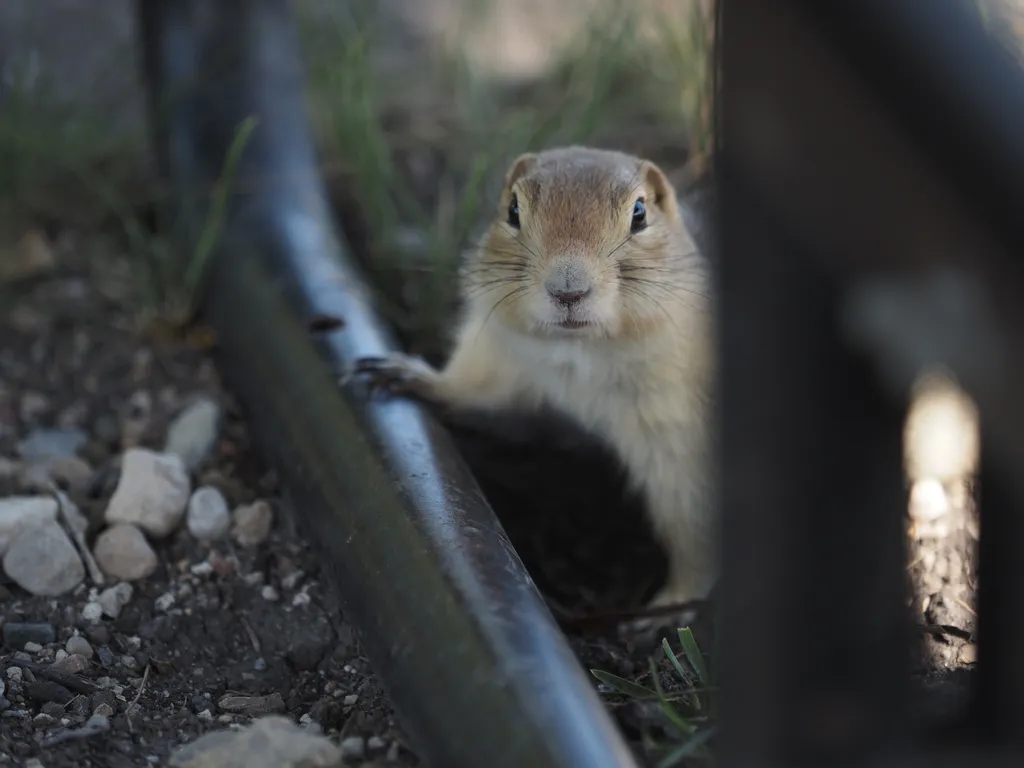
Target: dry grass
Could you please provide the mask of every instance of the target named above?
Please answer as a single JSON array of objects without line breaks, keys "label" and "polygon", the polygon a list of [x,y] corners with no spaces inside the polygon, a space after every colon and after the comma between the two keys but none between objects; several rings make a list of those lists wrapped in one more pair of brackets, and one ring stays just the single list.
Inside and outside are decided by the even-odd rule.
[{"label": "dry grass", "polygon": [[[444,324],[454,301],[454,271],[461,253],[489,215],[504,167],[519,152],[566,143],[592,143],[640,153],[660,161],[677,179],[683,179],[685,161],[710,151],[709,54],[712,40],[707,0],[687,0],[687,12],[660,20],[638,15],[630,4],[609,0],[558,57],[548,76],[530,84],[502,85],[476,73],[465,58],[438,56],[429,68],[419,68],[415,81],[399,76],[383,77],[374,69],[371,54],[385,25],[370,6],[355,12],[339,9],[332,24],[310,23],[303,28],[313,115],[329,176],[348,192],[369,234],[367,263],[382,285],[392,286],[385,306],[394,322],[410,335],[413,346],[430,344]],[[419,243],[410,255],[409,240]],[[417,280],[402,279],[414,271]]]},{"label": "dry grass", "polygon": [[[320,4],[316,21],[301,18],[311,112],[322,150],[325,176],[349,198],[368,235],[364,257],[379,282],[388,288],[383,307],[394,322],[415,338],[436,338],[452,305],[457,258],[488,215],[502,170],[521,151],[572,142],[612,146],[654,157],[680,179],[691,150],[705,154],[709,148],[707,66],[710,37],[707,0],[685,0],[687,11],[656,19],[619,0],[598,0],[600,9],[559,54],[550,72],[538,81],[514,86],[497,84],[476,72],[465,55],[417,57],[414,76],[389,74],[373,63],[388,24],[377,16],[378,2]],[[9,72],[0,110],[0,233],[10,242],[32,227],[115,225],[124,233],[139,265],[141,286],[153,311],[188,316],[167,274],[194,274],[188,262],[168,271],[167,259],[190,262],[203,254],[170,254],[138,221],[139,203],[156,192],[139,187],[141,148],[112,133],[105,115],[59,102],[33,72]]]}]

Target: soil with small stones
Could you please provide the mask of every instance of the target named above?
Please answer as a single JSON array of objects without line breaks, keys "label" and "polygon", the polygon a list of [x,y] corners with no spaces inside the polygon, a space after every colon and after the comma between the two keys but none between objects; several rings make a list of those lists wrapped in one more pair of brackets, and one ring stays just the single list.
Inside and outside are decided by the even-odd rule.
[{"label": "soil with small stones", "polygon": [[[89,540],[95,535],[118,474],[115,461],[126,440],[160,450],[169,420],[189,396],[202,393],[218,399],[226,414],[219,441],[192,481],[218,486],[232,506],[261,498],[270,501],[276,517],[270,539],[253,548],[242,548],[230,539],[210,545],[196,542],[184,528],[156,546],[160,564],[154,575],[134,583],[134,596],[117,618],[91,622],[81,618],[90,583],[59,598],[34,598],[9,581],[0,581],[0,623],[41,622],[53,625],[57,641],[33,652],[0,646],[0,679],[6,684],[0,703],[0,763],[20,764],[39,756],[48,768],[164,764],[172,749],[208,731],[250,721],[249,715],[225,712],[217,703],[227,694],[249,697],[271,696],[269,710],[318,723],[330,737],[373,737],[379,753],[366,755],[397,765],[417,765],[392,722],[392,711],[287,507],[279,501],[277,483],[251,445],[247,427],[229,393],[223,391],[208,352],[182,342],[146,340],[130,308],[135,286],[129,263],[104,238],[63,231],[54,238],[57,270],[32,280],[0,286],[0,458],[15,459],[17,441],[40,427],[78,428],[90,436],[80,453],[95,470],[89,488],[69,494],[91,520]],[[76,630],[95,651],[86,669],[63,679],[53,679],[48,666]],[[42,747],[48,740],[82,724],[102,703],[111,707],[110,731]],[[21,491],[10,477],[0,481],[0,498]]]}]

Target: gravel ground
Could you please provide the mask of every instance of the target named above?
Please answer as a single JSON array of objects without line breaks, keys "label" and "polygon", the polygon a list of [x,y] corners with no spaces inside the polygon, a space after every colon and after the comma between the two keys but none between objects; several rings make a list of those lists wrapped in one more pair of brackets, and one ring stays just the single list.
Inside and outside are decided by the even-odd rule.
[{"label": "gravel ground", "polygon": [[[416,765],[392,722],[390,709],[278,492],[277,483],[251,447],[247,430],[204,349],[182,343],[144,341],[129,310],[133,284],[128,264],[104,239],[65,231],[52,238],[35,231],[17,246],[0,289],[0,538],[4,574],[0,583],[0,764],[59,766],[137,766],[166,763],[175,748],[211,731],[236,734],[229,748],[243,765],[282,765],[268,754],[249,754],[243,726],[260,716],[280,714],[299,727],[260,721],[290,758],[307,754],[305,765],[334,765],[342,752],[351,764]],[[174,765],[212,765],[219,745],[204,742]],[[98,584],[70,541],[80,531],[100,568]],[[13,282],[10,264],[21,264],[27,278]]]}]

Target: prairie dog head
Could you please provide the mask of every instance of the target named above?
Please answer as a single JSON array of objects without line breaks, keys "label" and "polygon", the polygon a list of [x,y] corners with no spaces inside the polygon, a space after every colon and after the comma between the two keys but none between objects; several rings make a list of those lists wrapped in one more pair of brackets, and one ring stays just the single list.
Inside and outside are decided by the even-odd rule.
[{"label": "prairie dog head", "polygon": [[678,318],[678,310],[703,290],[696,278],[699,256],[682,220],[675,193],[664,173],[652,162],[617,152],[581,147],[567,147],[520,155],[508,170],[496,217],[467,264],[465,292],[477,309],[487,313],[488,322],[497,321],[526,334],[555,337],[612,338],[639,336]]}]

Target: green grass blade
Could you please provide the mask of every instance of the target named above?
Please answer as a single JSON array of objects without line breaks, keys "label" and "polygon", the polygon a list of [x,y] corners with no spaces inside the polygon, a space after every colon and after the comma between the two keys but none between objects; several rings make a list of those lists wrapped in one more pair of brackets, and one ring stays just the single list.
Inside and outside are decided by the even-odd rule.
[{"label": "green grass blade", "polygon": [[[662,638],[662,644],[663,650],[684,683],[690,686],[690,676],[683,666],[681,662],[671,648],[668,642],[667,638]],[[695,706],[698,710],[702,708],[700,697],[695,690],[692,693]]]},{"label": "green grass blade", "polygon": [[689,627],[678,629],[678,634],[683,651],[688,661],[696,673],[701,684],[708,685],[710,680],[705,662],[698,646]]},{"label": "green grass blade", "polygon": [[657,692],[610,673],[601,670],[591,669],[591,673],[600,681],[614,688],[619,692],[630,697],[645,700],[657,698]]},{"label": "green grass blade", "polygon": [[194,301],[217,241],[223,229],[229,191],[243,151],[258,123],[258,119],[251,115],[240,123],[226,155],[222,174],[216,185],[208,214],[191,258],[185,270],[184,280],[185,298],[191,306]]}]

